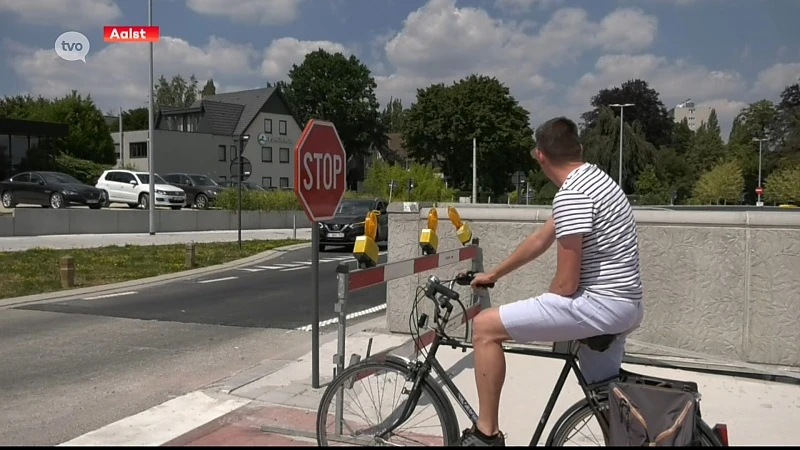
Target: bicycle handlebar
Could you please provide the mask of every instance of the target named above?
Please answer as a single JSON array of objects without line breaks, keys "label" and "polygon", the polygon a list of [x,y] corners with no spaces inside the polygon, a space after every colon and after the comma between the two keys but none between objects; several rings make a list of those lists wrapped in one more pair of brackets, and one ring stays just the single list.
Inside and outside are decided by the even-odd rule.
[{"label": "bicycle handlebar", "polygon": [[[449,287],[445,286],[436,276],[432,275],[429,278],[424,290],[427,297],[436,302],[439,306],[452,308],[447,300],[441,301],[437,298],[437,294],[446,298],[458,301],[460,297],[458,293]],[[458,274],[452,282],[462,286],[467,286],[471,284],[475,277],[476,273],[472,270],[467,272]],[[485,288],[491,288],[495,286],[495,283],[484,284],[476,285],[476,287]]]}]

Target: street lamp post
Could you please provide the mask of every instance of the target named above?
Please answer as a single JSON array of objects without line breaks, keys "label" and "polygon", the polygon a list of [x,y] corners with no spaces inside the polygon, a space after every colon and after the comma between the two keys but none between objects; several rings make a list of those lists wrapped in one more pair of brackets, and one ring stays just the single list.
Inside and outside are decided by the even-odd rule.
[{"label": "street lamp post", "polygon": [[610,107],[620,107],[620,128],[619,151],[619,168],[618,183],[620,188],[624,190],[622,183],[623,151],[623,123],[624,108],[635,105],[632,103],[627,103],[623,104],[609,104]]},{"label": "street lamp post", "polygon": [[761,201],[762,187],[762,146],[763,142],[769,140],[766,138],[753,138],[753,142],[759,142],[759,155],[758,174],[758,178],[757,189],[758,187],[757,196],[757,202],[756,206],[763,206],[763,202]]},{"label": "street lamp post", "polygon": [[249,135],[244,134],[240,136],[239,142],[238,169],[237,167],[238,177],[238,197],[237,201],[238,205],[238,248],[241,249],[242,245],[242,240],[241,236],[242,230],[242,184],[244,173],[243,154],[245,150],[245,146],[249,139]]},{"label": "street lamp post", "polygon": [[[149,82],[148,129],[148,154],[149,188],[148,204],[149,208],[149,235],[155,235],[155,206],[154,153],[154,96],[153,42],[149,42]],[[148,25],[153,27],[152,0],[148,0]]]}]

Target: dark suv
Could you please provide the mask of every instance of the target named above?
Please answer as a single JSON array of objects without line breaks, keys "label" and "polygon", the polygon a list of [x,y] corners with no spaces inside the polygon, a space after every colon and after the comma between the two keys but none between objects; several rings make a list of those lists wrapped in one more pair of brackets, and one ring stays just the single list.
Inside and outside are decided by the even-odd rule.
[{"label": "dark suv", "polygon": [[326,246],[339,245],[351,245],[355,243],[356,237],[364,234],[364,221],[369,211],[375,211],[378,216],[378,227],[375,242],[388,242],[388,217],[386,213],[386,202],[381,199],[343,199],[335,215],[334,219],[318,223],[319,243],[319,251],[324,251]]},{"label": "dark suv", "polygon": [[208,176],[200,174],[178,173],[165,174],[162,178],[169,184],[179,187],[185,191],[186,195],[186,205],[192,207],[199,209],[206,209],[215,203],[217,196],[224,189]]}]

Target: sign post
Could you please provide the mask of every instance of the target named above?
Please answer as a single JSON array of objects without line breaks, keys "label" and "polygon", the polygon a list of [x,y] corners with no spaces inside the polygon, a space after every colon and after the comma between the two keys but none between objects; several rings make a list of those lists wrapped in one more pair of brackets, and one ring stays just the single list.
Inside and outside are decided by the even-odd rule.
[{"label": "sign post", "polygon": [[333,219],[344,195],[346,184],[346,152],[334,124],[330,122],[311,119],[307,124],[294,150],[294,191],[311,224],[312,251],[312,388],[320,388],[319,371],[319,235],[318,222]]},{"label": "sign post", "polygon": [[238,210],[238,248],[241,249],[242,245],[241,235],[242,227],[242,182],[248,179],[252,171],[252,165],[248,159],[243,156],[244,149],[249,138],[249,135],[242,135],[239,140],[239,147],[238,157],[232,161],[230,168],[231,170],[231,178],[235,177],[238,181],[238,192],[237,196]]},{"label": "sign post", "polygon": [[759,187],[756,187],[755,191],[758,197],[757,201],[756,206],[762,207],[763,206],[763,202],[761,201],[761,197],[763,193],[763,189],[761,186],[757,186]]}]

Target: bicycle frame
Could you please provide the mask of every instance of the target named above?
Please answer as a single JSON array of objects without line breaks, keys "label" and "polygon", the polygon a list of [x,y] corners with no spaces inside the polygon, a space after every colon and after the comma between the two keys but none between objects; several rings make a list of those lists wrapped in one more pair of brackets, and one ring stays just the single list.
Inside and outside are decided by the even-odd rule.
[{"label": "bicycle frame", "polygon": [[[416,406],[422,391],[420,384],[428,377],[431,370],[435,372],[461,408],[466,414],[473,425],[477,423],[478,416],[472,407],[435,357],[440,346],[447,346],[465,349],[472,348],[472,344],[444,335],[438,329],[424,361],[416,361],[416,376],[412,390],[412,395],[405,403],[405,407],[394,424],[385,429],[380,436],[384,437],[405,422],[411,415]],[[570,371],[574,372],[588,403],[605,430],[608,426],[603,415],[599,413],[598,404],[594,396],[592,387],[602,383],[597,383],[590,386],[586,381],[577,363],[577,358],[572,350],[564,354],[530,348],[516,348],[506,344],[502,346],[505,353],[517,354],[555,359],[563,359],[565,363],[558,378],[529,445],[536,446],[541,438],[543,432],[565,383]]]}]

